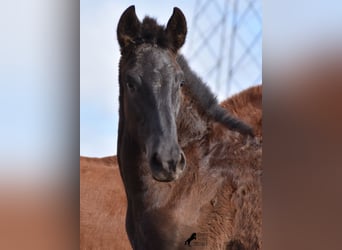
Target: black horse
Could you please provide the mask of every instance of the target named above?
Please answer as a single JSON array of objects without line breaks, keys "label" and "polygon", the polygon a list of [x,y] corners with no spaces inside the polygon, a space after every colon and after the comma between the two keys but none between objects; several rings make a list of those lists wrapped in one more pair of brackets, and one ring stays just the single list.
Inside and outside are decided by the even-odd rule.
[{"label": "black horse", "polygon": [[196,233],[194,233],[184,242],[184,246],[185,245],[191,246],[191,242],[192,240],[196,240]]},{"label": "black horse", "polygon": [[[190,199],[191,189],[202,188],[206,186],[201,184],[202,177],[197,178],[198,182],[194,182],[191,178],[198,175],[198,165],[209,165],[207,160],[202,163],[198,162],[204,157],[188,153],[193,149],[197,150],[210,140],[212,123],[217,122],[229,129],[236,131],[244,135],[253,135],[252,128],[231,115],[219,105],[215,97],[207,86],[190,70],[185,59],[177,53],[184,43],[187,32],[186,20],[180,9],[174,8],[173,13],[166,26],[161,26],[153,19],[146,16],[141,23],[136,15],[134,5],[125,10],[119,21],[117,29],[117,36],[121,51],[121,56],[119,66],[119,87],[120,91],[119,102],[118,160],[120,171],[125,187],[128,204],[126,220],[126,228],[131,243],[134,249],[176,249],[182,247],[180,235],[188,233],[185,223],[194,220],[193,216],[201,216],[193,206],[199,206],[216,192],[203,192],[201,199],[193,194]],[[226,176],[220,181],[212,179],[209,172],[203,175],[203,179],[208,183],[214,181],[212,188],[221,183],[225,183]],[[215,152],[218,147],[211,150],[203,149],[203,152]],[[193,223],[191,231],[200,226]],[[180,209],[180,199],[186,208]],[[236,133],[232,134],[238,139],[240,135]],[[228,152],[222,152],[225,158]],[[221,243],[214,242],[213,247]],[[218,188],[218,196],[222,193]],[[197,223],[208,223],[203,221]]]}]

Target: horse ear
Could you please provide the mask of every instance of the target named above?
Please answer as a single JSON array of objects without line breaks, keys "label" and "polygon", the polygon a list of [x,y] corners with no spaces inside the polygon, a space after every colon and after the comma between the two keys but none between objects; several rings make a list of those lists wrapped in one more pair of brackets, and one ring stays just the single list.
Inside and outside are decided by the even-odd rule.
[{"label": "horse ear", "polygon": [[135,7],[133,4],[132,6],[128,7],[121,16],[117,27],[117,38],[120,46],[122,50],[129,45],[135,43],[135,40],[139,34],[140,28],[140,22],[135,12]]},{"label": "horse ear", "polygon": [[176,7],[174,7],[172,16],[170,18],[167,24],[166,30],[166,34],[169,40],[170,42],[171,40],[172,49],[176,52],[181,48],[185,41],[186,36],[187,32],[187,27],[186,20],[184,15],[180,9]]}]

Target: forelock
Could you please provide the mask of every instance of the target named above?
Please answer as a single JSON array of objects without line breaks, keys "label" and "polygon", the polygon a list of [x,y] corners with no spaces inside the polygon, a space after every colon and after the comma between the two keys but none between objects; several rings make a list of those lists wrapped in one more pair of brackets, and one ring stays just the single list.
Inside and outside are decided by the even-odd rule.
[{"label": "forelock", "polygon": [[137,42],[144,43],[153,44],[151,45],[156,45],[163,48],[168,48],[169,46],[168,40],[166,35],[164,26],[158,24],[156,20],[156,19],[149,17],[145,17],[143,20],[141,28],[140,37],[139,37]]}]

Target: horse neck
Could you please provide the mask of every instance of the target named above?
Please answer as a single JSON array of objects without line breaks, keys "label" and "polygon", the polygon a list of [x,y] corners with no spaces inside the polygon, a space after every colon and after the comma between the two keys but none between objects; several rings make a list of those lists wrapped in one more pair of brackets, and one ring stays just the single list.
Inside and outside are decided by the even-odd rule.
[{"label": "horse neck", "polygon": [[135,138],[129,135],[125,129],[124,123],[125,125],[124,117],[120,117],[120,123],[121,127],[119,136],[120,140],[118,144],[118,161],[121,175],[124,183],[128,205],[136,216],[141,217],[145,212],[158,207],[164,206],[171,197],[172,193],[173,184],[169,183],[161,183],[154,180],[149,169],[148,162],[138,143]]},{"label": "horse neck", "polygon": [[188,93],[188,90],[184,87],[183,91],[180,109],[179,114],[177,118],[177,131],[179,144],[181,148],[190,147],[194,143],[199,141],[203,139],[208,135],[209,131],[210,122],[208,118],[199,108],[197,104],[191,97]]}]

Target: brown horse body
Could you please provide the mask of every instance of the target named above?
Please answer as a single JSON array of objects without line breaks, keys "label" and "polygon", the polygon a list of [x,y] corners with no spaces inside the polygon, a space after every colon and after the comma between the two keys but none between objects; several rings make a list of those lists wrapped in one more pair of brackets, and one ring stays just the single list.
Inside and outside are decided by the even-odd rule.
[{"label": "brown horse body", "polygon": [[[126,197],[124,189],[119,173],[116,157],[96,158],[89,158],[81,157],[81,235],[81,249],[132,249],[126,235],[124,224],[127,205]],[[232,249],[233,244],[244,244],[246,250],[248,245],[245,241],[250,241],[248,238],[250,234],[243,232],[251,230],[243,225],[250,220],[247,206],[251,206],[250,211],[254,209],[254,205],[258,206],[255,211],[256,215],[255,219],[257,223],[257,242],[260,242],[260,188],[259,177],[250,179],[251,174],[246,171],[241,175],[241,167],[238,171],[234,167],[229,174],[229,179],[235,179],[235,184],[227,182],[228,188],[220,194],[220,193],[211,196],[216,197],[207,202],[207,210],[212,210],[211,217],[216,217],[216,221],[221,222],[222,226],[216,226],[219,228],[213,228],[208,232],[215,232],[214,241],[216,238],[216,229],[219,233],[218,236],[222,233],[227,233],[232,241],[229,246]],[[262,86],[257,86],[245,90],[221,103],[221,105],[242,120],[251,124],[258,138],[262,139],[262,112],[261,108],[262,94]],[[211,124],[217,127],[217,132],[219,137],[224,135],[230,138],[232,133],[220,127],[223,126],[216,124]],[[229,223],[220,217],[231,214],[229,211],[233,211],[234,216]],[[206,240],[207,234],[202,234],[202,237],[192,241],[192,246],[196,242]],[[253,190],[257,196],[256,200],[244,201],[253,197],[249,190]],[[255,154],[261,154],[260,147],[255,150]],[[229,158],[235,157],[226,153],[224,157]],[[260,169],[260,159],[258,155],[257,165]],[[194,211],[198,211],[201,207],[194,204],[196,208]],[[245,235],[245,240],[242,242],[240,235]],[[221,211],[217,215],[213,216],[214,211]],[[230,229],[226,231],[221,230],[226,227]],[[191,235],[184,235],[184,240]],[[210,189],[209,183],[204,184]],[[228,239],[223,234],[222,239]],[[238,156],[242,157],[240,150]],[[191,136],[196,137],[193,132]],[[254,172],[258,175],[258,170]],[[192,192],[197,192],[193,188]],[[247,170],[250,166],[246,165]],[[204,242],[209,245],[210,242]],[[187,212],[191,214],[191,210]]]},{"label": "brown horse body", "polygon": [[99,158],[80,157],[80,249],[118,249],[127,250],[131,249],[125,229],[125,216],[127,207],[127,203],[124,189],[120,175],[117,162],[117,158],[115,156],[111,157]]}]

